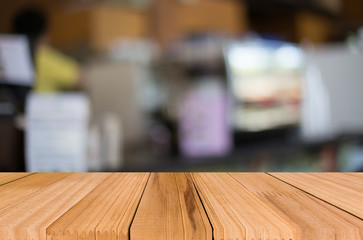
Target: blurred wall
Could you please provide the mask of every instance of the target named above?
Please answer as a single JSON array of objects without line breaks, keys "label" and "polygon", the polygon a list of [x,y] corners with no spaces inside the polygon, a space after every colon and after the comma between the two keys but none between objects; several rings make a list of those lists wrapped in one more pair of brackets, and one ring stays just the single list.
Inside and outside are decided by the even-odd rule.
[{"label": "blurred wall", "polygon": [[315,43],[323,43],[329,41],[332,33],[332,29],[334,21],[329,18],[308,12],[304,11],[297,14],[296,17],[296,37],[298,41],[300,41],[306,38]]},{"label": "blurred wall", "polygon": [[132,38],[146,38],[149,34],[149,20],[148,13],[144,11],[140,11],[129,8],[108,6],[104,5],[99,6],[94,8],[91,13],[91,44],[93,48],[98,49],[105,49],[117,39],[121,37]]},{"label": "blurred wall", "polygon": [[344,0],[343,2],[342,17],[344,18],[346,22],[350,23],[363,24],[363,13],[362,15],[363,7],[363,1],[359,0]]},{"label": "blurred wall", "polygon": [[56,47],[63,48],[70,48],[85,45],[97,51],[101,51],[105,50],[115,41],[120,38],[146,38],[149,34],[149,20],[147,11],[135,10],[128,7],[116,5],[97,4],[84,10],[74,11],[65,11],[62,9],[57,10],[52,13],[51,24],[51,41]]},{"label": "blurred wall", "polygon": [[[87,46],[98,51],[102,51],[119,38],[156,38],[163,46],[176,39],[194,33],[212,31],[221,32],[234,36],[246,30],[255,30],[262,33],[272,33],[291,41],[299,41],[304,38],[309,38],[314,42],[323,42],[331,40],[332,35],[344,36],[347,31],[351,31],[363,24],[363,0],[320,0],[315,2],[336,15],[332,18],[307,10],[292,11],[289,7],[274,14],[272,5],[268,8],[257,8],[257,15],[251,15],[250,3],[242,0],[153,0],[149,7],[138,10],[130,5],[110,3],[99,0],[78,1],[72,0],[59,1],[55,0],[1,0],[0,5],[0,33],[9,33],[11,29],[11,20],[16,12],[26,5],[33,4],[43,7],[48,13],[50,17],[51,43],[56,47],[64,49],[74,48]],[[281,3],[274,8],[283,9],[284,1],[275,1]],[[265,4],[270,1],[257,0],[252,3]]]},{"label": "blurred wall", "polygon": [[248,29],[248,24],[244,2],[241,0],[197,0],[193,1],[161,0],[155,0],[153,10],[153,30],[160,43],[164,45],[173,40],[193,33],[210,31],[221,32],[231,35],[236,35]]},{"label": "blurred wall", "polygon": [[64,49],[82,45],[87,43],[91,28],[89,10],[71,11],[66,11],[59,9],[53,11],[50,17],[50,28],[49,30],[51,43],[56,47]]}]

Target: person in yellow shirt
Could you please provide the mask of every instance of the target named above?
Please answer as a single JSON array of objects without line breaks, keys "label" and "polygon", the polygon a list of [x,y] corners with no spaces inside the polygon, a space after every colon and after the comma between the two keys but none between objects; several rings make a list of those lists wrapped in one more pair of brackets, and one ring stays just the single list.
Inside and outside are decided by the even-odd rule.
[{"label": "person in yellow shirt", "polygon": [[74,60],[63,55],[56,51],[50,47],[45,45],[40,47],[37,51],[35,57],[35,62],[37,77],[35,87],[36,91],[41,92],[56,92],[64,90],[69,90],[74,88],[78,85],[79,73],[79,69],[77,64]]},{"label": "person in yellow shirt", "polygon": [[66,90],[71,90],[79,86],[80,80],[80,69],[76,61],[64,55],[50,46],[48,43],[47,20],[46,15],[39,9],[33,7],[29,7],[19,12],[14,18],[13,25],[14,33],[26,35],[29,40],[31,50],[31,54],[34,61],[36,76],[34,90],[37,92],[58,92]]}]

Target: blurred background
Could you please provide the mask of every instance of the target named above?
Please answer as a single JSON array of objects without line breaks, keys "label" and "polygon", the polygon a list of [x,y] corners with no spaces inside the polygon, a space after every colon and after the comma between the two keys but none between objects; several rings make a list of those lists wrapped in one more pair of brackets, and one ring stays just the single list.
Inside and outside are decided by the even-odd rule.
[{"label": "blurred background", "polygon": [[358,0],[71,0],[1,0],[0,8],[0,171],[363,171],[363,23],[363,1]]}]

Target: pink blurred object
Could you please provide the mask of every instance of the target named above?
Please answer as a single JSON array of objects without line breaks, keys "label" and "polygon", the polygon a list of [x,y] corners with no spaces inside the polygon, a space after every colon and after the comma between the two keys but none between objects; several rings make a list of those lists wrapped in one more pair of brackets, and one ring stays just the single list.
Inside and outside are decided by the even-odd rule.
[{"label": "pink blurred object", "polygon": [[231,148],[231,135],[227,120],[227,102],[226,91],[215,77],[202,78],[195,88],[189,91],[181,101],[180,107],[179,126],[179,140],[181,153],[185,156],[190,157],[196,157],[219,156],[227,154]]}]

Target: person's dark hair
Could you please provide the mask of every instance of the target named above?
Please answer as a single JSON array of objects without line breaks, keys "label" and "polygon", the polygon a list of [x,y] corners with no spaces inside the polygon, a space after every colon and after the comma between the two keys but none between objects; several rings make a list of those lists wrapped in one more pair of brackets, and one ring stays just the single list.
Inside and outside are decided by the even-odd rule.
[{"label": "person's dark hair", "polygon": [[46,31],[47,27],[47,18],[45,14],[40,8],[32,7],[28,7],[24,9],[23,9],[16,14],[14,18],[13,25],[13,29],[14,33],[21,34],[23,34],[34,37],[38,37]]},{"label": "person's dark hair", "polygon": [[31,6],[33,7],[28,7],[21,10],[14,16],[13,21],[13,26],[12,26],[14,34],[23,34],[27,36],[29,40],[32,54],[33,56],[35,44],[41,35],[47,31],[47,17],[45,13],[39,8]]}]

